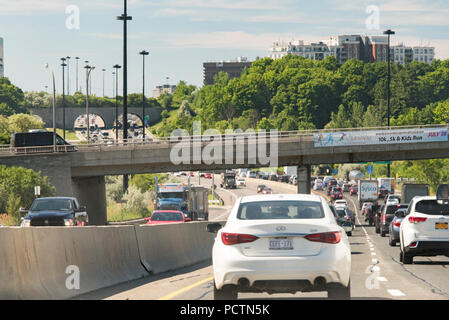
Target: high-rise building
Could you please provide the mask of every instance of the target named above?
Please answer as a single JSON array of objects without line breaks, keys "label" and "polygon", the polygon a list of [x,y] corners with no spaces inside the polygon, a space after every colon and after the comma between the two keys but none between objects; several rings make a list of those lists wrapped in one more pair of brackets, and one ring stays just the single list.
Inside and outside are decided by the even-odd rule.
[{"label": "high-rise building", "polygon": [[3,42],[3,38],[0,37],[0,77],[4,77],[4,55]]},{"label": "high-rise building", "polygon": [[214,83],[214,79],[216,75],[220,72],[226,72],[229,76],[230,79],[240,77],[245,68],[250,68],[253,62],[248,61],[246,57],[240,57],[235,60],[224,61],[218,62],[207,62],[203,63],[203,79],[204,85],[210,85]]}]

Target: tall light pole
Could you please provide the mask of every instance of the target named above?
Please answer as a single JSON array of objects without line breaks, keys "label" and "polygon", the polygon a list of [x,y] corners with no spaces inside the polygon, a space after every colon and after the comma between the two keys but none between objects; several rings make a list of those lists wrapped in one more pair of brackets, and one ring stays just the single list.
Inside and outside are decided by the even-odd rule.
[{"label": "tall light pole", "polygon": [[146,131],[145,126],[145,56],[149,55],[149,52],[143,50],[138,54],[142,55],[143,61],[143,85],[142,104],[142,117],[143,135],[143,139],[144,141],[146,136],[145,131]]},{"label": "tall light pole", "polygon": [[70,94],[70,66],[69,64],[71,57],[69,56],[66,57],[67,61],[67,92],[69,96]]},{"label": "tall light pole", "polygon": [[[396,33],[395,32],[389,29],[383,32],[383,33],[387,35],[388,37],[387,53],[388,67],[387,89],[387,126],[390,127],[390,110],[391,80],[391,74],[390,61],[391,63],[390,54],[390,35],[394,35]],[[388,163],[387,166],[387,177],[391,177],[391,170],[390,163]]]},{"label": "tall light pole", "polygon": [[78,80],[78,62],[80,58],[79,57],[75,57],[76,61],[76,89],[77,93],[79,91]]},{"label": "tall light pole", "polygon": [[89,107],[89,77],[91,73],[91,71],[95,69],[95,67],[87,65],[84,67],[86,70],[86,111],[87,135],[87,141],[89,144],[90,138],[90,126]]},{"label": "tall light pole", "polygon": [[55,108],[56,102],[56,98],[55,79],[53,69],[50,68],[48,63],[45,66],[46,69],[50,69],[52,77],[53,91],[53,115],[52,113],[53,119],[53,146],[55,152],[56,150],[56,112]]},{"label": "tall light pole", "polygon": [[61,63],[62,69],[62,84],[63,90],[62,99],[63,117],[63,136],[64,140],[66,138],[65,133],[65,80],[65,75],[64,70],[65,72],[65,66],[67,66],[66,62],[65,64],[66,58],[61,58],[62,64]]},{"label": "tall light pole", "polygon": [[105,97],[105,73],[106,69],[103,68],[102,70],[103,74],[103,97]]},{"label": "tall light pole", "polygon": [[[128,137],[128,129],[127,116],[128,112],[127,105],[127,22],[133,19],[132,17],[127,15],[127,0],[124,0],[124,13],[116,19],[123,21],[123,120],[123,137],[125,143]],[[124,174],[123,181],[123,190],[126,192],[128,188],[128,176]]]},{"label": "tall light pole", "polygon": [[116,77],[115,82],[116,80],[115,91],[115,97],[116,101],[115,108],[115,126],[116,142],[118,142],[118,72],[121,67],[121,66],[117,64],[112,67],[116,70],[115,73]]}]

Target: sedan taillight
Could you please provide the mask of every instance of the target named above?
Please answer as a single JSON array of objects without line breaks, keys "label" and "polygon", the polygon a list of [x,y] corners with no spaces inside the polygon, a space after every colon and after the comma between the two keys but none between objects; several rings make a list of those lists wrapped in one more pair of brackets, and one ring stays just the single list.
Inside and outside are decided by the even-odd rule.
[{"label": "sedan taillight", "polygon": [[222,242],[226,245],[232,245],[242,243],[247,243],[252,242],[258,239],[258,237],[253,235],[246,234],[226,233],[222,233],[221,238],[222,236]]},{"label": "sedan taillight", "polygon": [[340,242],[341,238],[341,233],[337,231],[338,232],[330,232],[311,234],[305,236],[305,240],[306,239],[313,242],[320,242],[325,243],[336,244]]},{"label": "sedan taillight", "polygon": [[395,227],[400,227],[401,221],[396,221],[393,223]]},{"label": "sedan taillight", "polygon": [[408,218],[409,222],[416,224],[417,223],[424,222],[428,219],[424,217],[410,217]]}]

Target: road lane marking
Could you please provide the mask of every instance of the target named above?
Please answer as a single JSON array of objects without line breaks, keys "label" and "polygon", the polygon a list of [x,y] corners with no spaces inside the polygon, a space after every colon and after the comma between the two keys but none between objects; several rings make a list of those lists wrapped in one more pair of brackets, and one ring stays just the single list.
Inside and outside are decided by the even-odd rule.
[{"label": "road lane marking", "polygon": [[395,289],[388,289],[387,292],[391,295],[397,297],[401,296],[405,296],[405,295],[402,291]]},{"label": "road lane marking", "polygon": [[387,282],[388,280],[384,277],[377,277],[377,280],[381,282]]},{"label": "road lane marking", "polygon": [[371,252],[371,256],[372,254],[373,256],[377,254],[375,252]]},{"label": "road lane marking", "polygon": [[196,287],[200,285],[210,281],[214,279],[214,277],[213,276],[197,282],[193,284],[176,291],[172,293],[162,297],[157,300],[168,300],[173,298]]}]

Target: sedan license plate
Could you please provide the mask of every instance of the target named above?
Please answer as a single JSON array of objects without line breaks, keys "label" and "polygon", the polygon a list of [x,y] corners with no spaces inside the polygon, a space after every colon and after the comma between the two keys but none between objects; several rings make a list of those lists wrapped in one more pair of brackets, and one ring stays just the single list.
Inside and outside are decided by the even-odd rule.
[{"label": "sedan license plate", "polygon": [[293,241],[290,239],[270,239],[269,242],[269,249],[272,250],[293,250]]},{"label": "sedan license plate", "polygon": [[435,225],[435,229],[440,230],[447,230],[448,228],[448,223],[436,223]]}]

